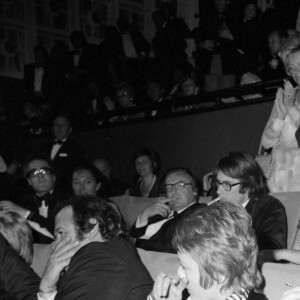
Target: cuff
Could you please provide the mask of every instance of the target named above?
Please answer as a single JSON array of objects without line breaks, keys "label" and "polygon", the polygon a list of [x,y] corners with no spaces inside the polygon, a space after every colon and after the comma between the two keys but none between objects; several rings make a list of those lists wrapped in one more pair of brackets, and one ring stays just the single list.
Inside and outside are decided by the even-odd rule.
[{"label": "cuff", "polygon": [[283,126],[285,121],[278,118],[276,118],[273,123],[273,129],[276,131],[281,131],[281,130]]},{"label": "cuff", "polygon": [[138,216],[138,217],[135,224],[136,228],[140,228],[146,226],[148,223],[148,221],[142,223],[141,221],[140,223],[140,216]]},{"label": "cuff", "polygon": [[53,290],[55,291],[44,293],[46,292],[43,292],[39,291],[37,295],[37,300],[54,300],[55,297],[57,293],[57,290]]},{"label": "cuff", "polygon": [[288,112],[288,113],[295,122],[298,120],[299,120],[300,116],[300,112],[298,108],[295,106],[291,108]]},{"label": "cuff", "polygon": [[34,212],[32,212],[28,210],[27,210],[24,215],[24,218],[28,220],[30,220],[31,216],[32,218],[33,213]]}]

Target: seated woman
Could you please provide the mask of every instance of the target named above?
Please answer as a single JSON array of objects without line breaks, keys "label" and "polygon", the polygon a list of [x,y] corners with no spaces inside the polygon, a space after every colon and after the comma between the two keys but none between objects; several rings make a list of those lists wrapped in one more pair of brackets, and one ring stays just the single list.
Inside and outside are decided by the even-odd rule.
[{"label": "seated woman", "polygon": [[[72,177],[72,187],[74,195],[79,196],[98,196],[102,198],[107,198],[107,193],[105,188],[107,185],[107,179],[92,163],[86,162],[76,167],[73,172]],[[121,216],[120,211],[116,204],[107,199],[111,206],[114,207],[115,211]]]},{"label": "seated woman", "polygon": [[150,148],[143,148],[136,153],[134,157],[135,166],[138,177],[138,179],[135,185],[126,192],[132,196],[149,198],[153,197],[157,197],[161,195],[161,191],[159,181],[157,177],[159,172],[160,166],[160,158],[154,150]]},{"label": "seated woman", "polygon": [[[135,92],[133,86],[126,82],[121,82],[115,86],[115,96],[117,107],[116,107],[118,110],[133,109],[137,107],[135,101]],[[124,121],[132,119],[142,118],[146,115],[142,112],[139,112],[135,113],[133,112],[129,114],[124,114],[117,116],[112,117],[109,122],[113,122]]]},{"label": "seated woman", "polygon": [[256,264],[258,249],[256,241],[255,233],[251,225],[251,218],[243,208],[231,203],[216,203],[203,209],[198,208],[181,220],[178,224],[173,237],[174,246],[176,247],[180,265],[176,276],[161,274],[157,277],[152,291],[147,300],[167,299],[172,300],[181,300],[183,288],[187,288],[190,295],[189,299],[193,300],[206,299],[204,300],[247,299],[267,299],[264,295],[257,291],[262,282],[262,276],[257,268]]},{"label": "seated woman", "polygon": [[37,294],[40,279],[32,270],[29,266],[31,264],[33,255],[32,236],[31,230],[26,221],[22,218],[17,213],[9,211],[0,211],[0,281],[0,299],[21,299],[30,300],[36,299],[36,292]]},{"label": "seated woman", "polygon": [[92,164],[86,162],[76,167],[73,172],[72,177],[72,185],[73,193],[78,196],[83,195],[106,196],[105,191],[105,185],[107,184],[107,180],[104,175],[102,175],[100,171]]}]

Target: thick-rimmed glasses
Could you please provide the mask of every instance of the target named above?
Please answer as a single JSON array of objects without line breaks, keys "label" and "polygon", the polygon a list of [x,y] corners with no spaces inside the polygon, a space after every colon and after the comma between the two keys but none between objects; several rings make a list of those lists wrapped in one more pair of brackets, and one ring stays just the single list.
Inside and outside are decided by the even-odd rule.
[{"label": "thick-rimmed glasses", "polygon": [[187,183],[180,181],[178,182],[177,182],[173,184],[165,184],[165,190],[167,193],[171,193],[174,189],[177,190],[177,191],[182,190],[188,185],[192,185],[192,183]]},{"label": "thick-rimmed glasses", "polygon": [[27,178],[31,179],[35,179],[39,177],[39,175],[44,175],[42,176],[53,174],[53,169],[46,167],[44,167],[38,170],[39,169],[33,169],[29,171],[26,175]]},{"label": "thick-rimmed glasses", "polygon": [[226,182],[221,182],[216,179],[214,181],[215,183],[217,188],[221,185],[224,190],[227,191],[231,191],[232,187],[238,185],[242,183],[239,182],[231,184],[225,181]]}]

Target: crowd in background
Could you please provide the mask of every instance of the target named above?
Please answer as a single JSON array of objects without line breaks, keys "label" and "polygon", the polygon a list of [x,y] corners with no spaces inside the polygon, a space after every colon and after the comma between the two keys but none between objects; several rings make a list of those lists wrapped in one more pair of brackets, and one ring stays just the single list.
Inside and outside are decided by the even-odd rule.
[{"label": "crowd in background", "polygon": [[[10,91],[11,95],[1,95],[5,114],[10,118],[10,110],[14,110],[14,120],[19,120],[20,126],[37,135],[41,127],[49,125],[53,117],[59,113],[70,114],[78,127],[87,125],[87,115],[94,125],[100,125],[104,122],[109,122],[146,117],[164,116],[175,111],[187,110],[191,107],[183,106],[178,109],[168,106],[158,109],[146,109],[139,113],[110,118],[109,112],[131,108],[133,112],[137,108],[174,99],[259,81],[267,81],[282,78],[286,76],[279,58],[281,44],[292,32],[293,27],[282,19],[278,6],[270,4],[262,14],[255,1],[245,1],[237,5],[234,1],[216,0],[205,4],[199,15],[199,27],[193,29],[189,28],[184,20],[176,15],[176,6],[172,3],[162,3],[160,8],[152,13],[152,20],[155,26],[155,34],[151,41],[147,41],[141,32],[125,18],[119,17],[114,25],[107,26],[105,30],[105,39],[98,45],[88,43],[84,35],[77,30],[70,34],[70,48],[61,41],[55,41],[49,52],[40,44],[33,48],[34,62],[25,66],[22,92]],[[187,40],[193,41],[195,46],[190,58],[187,54]],[[10,109],[5,112],[5,105],[8,101],[16,103],[8,105]]]}]

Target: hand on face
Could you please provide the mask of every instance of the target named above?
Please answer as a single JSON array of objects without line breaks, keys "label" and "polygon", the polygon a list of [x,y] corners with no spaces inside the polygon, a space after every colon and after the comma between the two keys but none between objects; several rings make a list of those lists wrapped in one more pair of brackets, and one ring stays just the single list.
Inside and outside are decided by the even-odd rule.
[{"label": "hand on face", "polygon": [[53,250],[51,254],[46,267],[40,283],[40,291],[45,293],[50,292],[56,290],[56,285],[59,279],[60,275],[64,268],[65,268],[69,265],[70,261],[74,254],[78,251],[80,243],[79,241],[72,241],[71,237],[67,237],[62,239],[58,238],[52,245]]},{"label": "hand on face", "polygon": [[140,222],[143,223],[148,222],[149,218],[156,215],[160,215],[165,218],[171,213],[171,209],[168,204],[168,201],[169,203],[170,199],[164,197],[160,197],[157,202],[146,208],[143,212],[140,217]]},{"label": "hand on face", "polygon": [[154,299],[159,299],[163,298],[169,300],[181,300],[182,298],[182,293],[183,289],[187,286],[187,282],[188,283],[186,278],[180,278],[177,276],[173,276],[163,274],[165,273],[160,273],[162,274],[159,274],[155,281],[151,294]]}]

